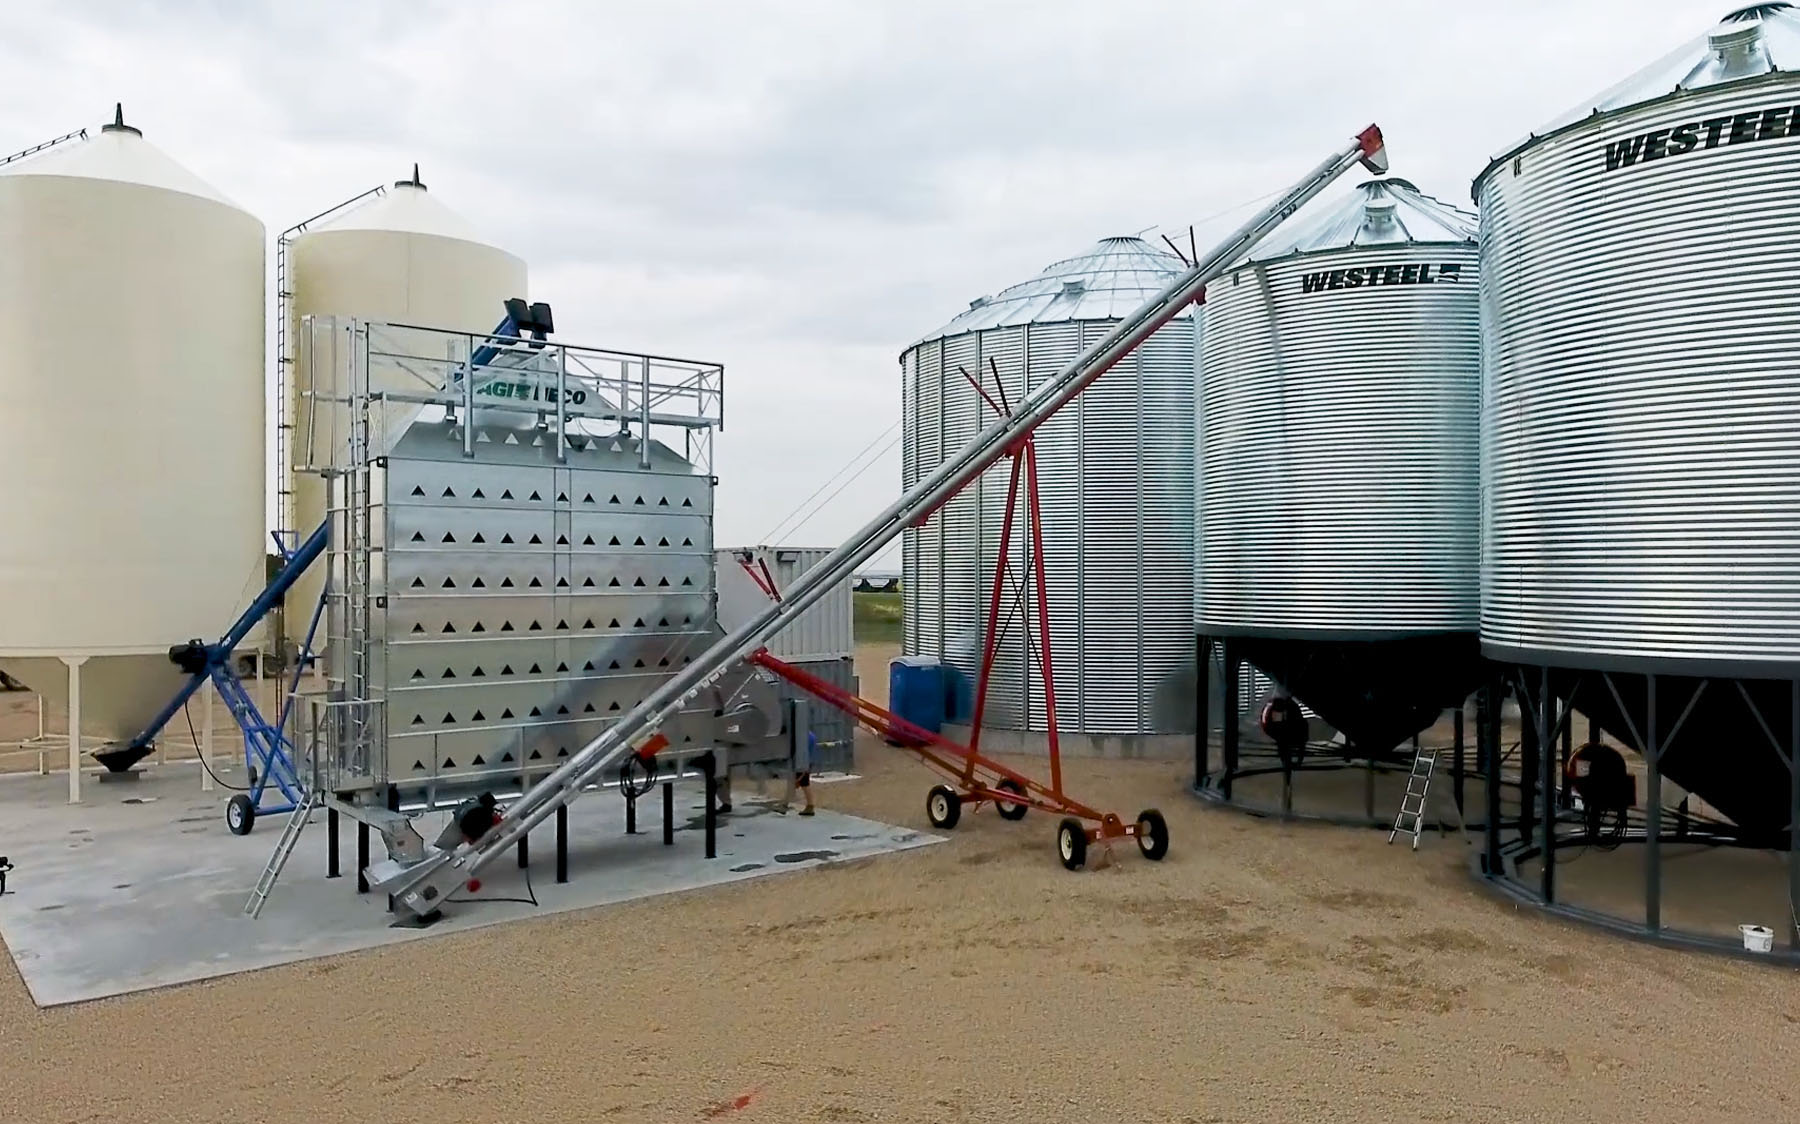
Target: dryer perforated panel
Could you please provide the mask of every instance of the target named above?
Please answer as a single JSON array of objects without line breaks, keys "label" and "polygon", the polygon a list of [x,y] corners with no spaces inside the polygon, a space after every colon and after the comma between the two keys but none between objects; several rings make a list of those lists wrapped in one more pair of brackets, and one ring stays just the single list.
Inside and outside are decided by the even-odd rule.
[{"label": "dryer perforated panel", "polygon": [[[554,435],[490,428],[479,431],[473,460],[462,456],[461,430],[445,422],[415,424],[387,458],[379,526],[383,535],[371,673],[384,688],[388,749],[385,782],[409,789],[504,783],[550,771],[707,647],[715,635],[711,479],[661,444],[651,443],[650,468],[641,468],[636,438],[571,438],[566,463],[556,463]],[[712,708],[697,706],[663,729],[677,745],[705,739]]]}]

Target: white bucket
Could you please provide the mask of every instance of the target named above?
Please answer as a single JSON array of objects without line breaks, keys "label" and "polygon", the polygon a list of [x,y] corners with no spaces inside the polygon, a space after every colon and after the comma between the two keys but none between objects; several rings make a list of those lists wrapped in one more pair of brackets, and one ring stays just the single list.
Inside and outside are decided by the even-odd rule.
[{"label": "white bucket", "polygon": [[1773,931],[1769,927],[1757,925],[1744,924],[1739,926],[1745,949],[1750,952],[1767,953],[1772,951],[1773,943]]}]

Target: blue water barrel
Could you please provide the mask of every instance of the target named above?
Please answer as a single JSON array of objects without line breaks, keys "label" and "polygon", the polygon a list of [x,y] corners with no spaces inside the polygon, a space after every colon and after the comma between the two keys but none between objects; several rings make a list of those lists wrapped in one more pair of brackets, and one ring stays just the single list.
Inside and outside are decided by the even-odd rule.
[{"label": "blue water barrel", "polygon": [[893,659],[890,664],[889,708],[897,717],[932,733],[940,732],[944,720],[947,696],[945,666],[936,657],[904,656]]}]

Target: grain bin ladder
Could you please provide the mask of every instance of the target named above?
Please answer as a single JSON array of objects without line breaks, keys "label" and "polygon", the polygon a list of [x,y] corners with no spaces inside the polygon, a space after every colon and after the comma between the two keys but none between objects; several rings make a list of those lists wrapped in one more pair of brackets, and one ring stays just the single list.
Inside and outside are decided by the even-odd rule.
[{"label": "grain bin ladder", "polygon": [[1257,214],[1161,292],[1122,320],[1108,335],[1026,397],[1017,410],[993,423],[842,545],[801,575],[782,597],[715,644],[514,802],[499,823],[476,841],[436,854],[396,875],[380,887],[393,897],[395,911],[423,918],[434,916],[448,895],[556,811],[579,797],[588,783],[632,754],[653,754],[663,740],[657,728],[731,668],[760,649],[763,643],[912,525],[921,522],[1169,320],[1204,297],[1206,286],[1321,190],[1360,163],[1379,174],[1388,168],[1381,131],[1373,125],[1335,152],[1272,205]]},{"label": "grain bin ladder", "polygon": [[1406,788],[1395,822],[1388,838],[1390,844],[1402,833],[1410,834],[1412,849],[1417,850],[1422,831],[1430,784],[1434,775],[1438,748],[1432,745],[1422,745],[1417,748]]}]

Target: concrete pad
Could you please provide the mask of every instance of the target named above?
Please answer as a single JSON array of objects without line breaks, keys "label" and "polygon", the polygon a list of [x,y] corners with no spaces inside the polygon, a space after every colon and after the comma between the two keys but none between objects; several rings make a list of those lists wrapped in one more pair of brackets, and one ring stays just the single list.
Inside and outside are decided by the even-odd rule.
[{"label": "concrete pad", "polygon": [[[593,792],[569,808],[569,883],[555,884],[554,822],[545,823],[531,835],[529,880],[510,856],[482,870],[480,893],[459,892],[445,908],[443,920],[425,929],[395,927],[383,896],[355,893],[355,825],[341,822],[342,878],[325,878],[328,830],[324,811],[315,813],[260,918],[251,921],[240,912],[279,836],[286,816],[264,817],[248,837],[231,836],[222,817],[228,790],[202,794],[193,765],[152,767],[137,785],[83,787],[84,804],[66,805],[66,777],[0,777],[0,851],[17,866],[0,901],[0,932],[36,1004],[49,1007],[556,913],[736,881],[942,842],[940,837],[822,810],[814,817],[784,816],[740,799],[733,814],[720,818],[716,860],[704,859],[703,794],[698,784],[676,788],[676,842],[663,845],[660,791],[638,802],[638,835],[625,836],[623,801],[615,791]],[[430,840],[448,819],[448,812],[420,817],[421,833]],[[372,860],[385,857],[378,836],[371,836]],[[241,784],[241,766],[222,777]],[[538,904],[495,900],[536,896]]]}]

